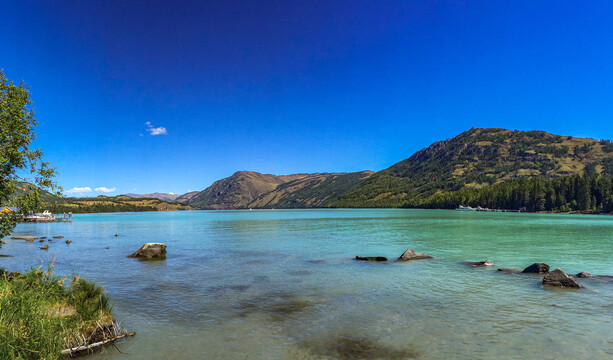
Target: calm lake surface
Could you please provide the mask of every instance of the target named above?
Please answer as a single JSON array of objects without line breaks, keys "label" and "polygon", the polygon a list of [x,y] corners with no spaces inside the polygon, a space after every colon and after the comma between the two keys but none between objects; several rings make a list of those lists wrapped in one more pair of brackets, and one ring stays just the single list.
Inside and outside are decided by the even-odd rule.
[{"label": "calm lake surface", "polygon": [[[474,268],[461,262],[490,259],[500,268],[523,268],[535,262],[544,262],[572,274],[585,270],[593,274],[613,275],[613,217],[601,216],[459,212],[443,210],[312,210],[159,212],[75,215],[73,223],[19,224],[13,235],[62,236],[66,239],[49,242],[49,252],[40,251],[41,244],[7,239],[0,252],[14,257],[0,259],[0,265],[10,270],[26,270],[56,255],[56,274],[67,277],[74,273],[102,284],[113,301],[116,318],[129,330],[138,332],[136,337],[117,345],[124,355],[110,346],[92,359],[533,359],[613,359],[613,281],[604,278],[578,279],[586,288],[578,291],[542,289],[540,276],[501,273],[491,268]],[[430,254],[436,259],[401,263],[365,263],[352,260],[356,255],[398,257],[407,247]],[[125,257],[147,242],[163,242],[169,246],[166,261],[145,262]]]}]

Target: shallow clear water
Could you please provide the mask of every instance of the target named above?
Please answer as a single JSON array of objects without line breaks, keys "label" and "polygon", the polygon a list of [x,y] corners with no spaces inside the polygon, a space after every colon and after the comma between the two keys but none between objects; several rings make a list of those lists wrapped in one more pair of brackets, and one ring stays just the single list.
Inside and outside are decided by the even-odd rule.
[{"label": "shallow clear water", "polygon": [[[578,279],[586,288],[578,291],[543,289],[538,276],[502,273],[490,268],[473,268],[461,262],[489,259],[503,268],[523,268],[535,262],[544,262],[572,274],[582,271],[613,276],[613,217],[462,212],[441,210],[393,210],[327,210],[172,212],[75,215],[73,224],[19,224],[14,235],[64,236],[74,242],[67,246],[62,239],[51,241],[48,253],[38,249],[41,244],[7,239],[0,253],[15,255],[11,258],[0,258],[0,265],[10,270],[25,270],[56,254],[56,274],[65,275],[77,273],[104,286],[113,301],[115,315],[127,329],[137,331],[137,336],[117,346],[125,355],[110,347],[94,359],[263,359],[493,359],[612,359],[613,351],[613,281],[606,279]],[[398,257],[407,247],[430,254],[436,259],[401,263],[365,263],[352,260],[355,255]],[[147,242],[162,242],[168,244],[168,258],[160,262],[145,262],[125,257]]]}]

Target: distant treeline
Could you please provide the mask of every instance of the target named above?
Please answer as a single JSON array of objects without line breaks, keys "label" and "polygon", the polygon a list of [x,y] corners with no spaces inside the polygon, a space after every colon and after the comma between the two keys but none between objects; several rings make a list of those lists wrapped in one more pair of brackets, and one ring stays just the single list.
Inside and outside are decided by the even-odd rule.
[{"label": "distant treeline", "polygon": [[106,203],[80,204],[77,206],[72,206],[65,204],[61,204],[45,203],[45,209],[55,214],[68,213],[70,212],[75,213],[95,213],[118,212],[131,212],[154,211],[158,210],[152,206],[144,206],[121,203],[116,203],[110,204]]},{"label": "distant treeline", "polygon": [[460,205],[478,206],[496,209],[516,209],[525,208],[529,211],[545,211],[564,212],[575,211],[580,212],[609,213],[613,212],[613,176],[587,173],[583,175],[571,175],[559,178],[547,179],[541,177],[527,178],[521,178],[477,189],[461,190],[433,195],[425,199],[414,199],[404,207],[435,208],[442,208],[449,209],[456,208]]}]

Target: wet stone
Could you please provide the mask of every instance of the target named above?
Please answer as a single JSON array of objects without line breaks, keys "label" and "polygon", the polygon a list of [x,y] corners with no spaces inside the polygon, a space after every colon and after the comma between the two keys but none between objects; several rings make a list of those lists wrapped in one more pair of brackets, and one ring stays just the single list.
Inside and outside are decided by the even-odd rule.
[{"label": "wet stone", "polygon": [[573,278],[569,276],[563,271],[559,268],[556,269],[546,274],[543,280],[542,284],[548,286],[568,288],[581,288],[582,286]]},{"label": "wet stone", "polygon": [[482,260],[484,261],[475,262],[467,261],[466,263],[475,267],[488,266],[494,266],[495,264],[490,260]]},{"label": "wet stone", "polygon": [[426,253],[422,253],[416,252],[412,249],[408,249],[397,259],[400,261],[407,261],[424,259],[428,259],[433,258]]},{"label": "wet stone", "polygon": [[385,262],[388,260],[387,257],[379,256],[369,256],[365,257],[357,256],[355,258],[356,261],[366,261],[373,262],[371,261],[381,262]]},{"label": "wet stone", "polygon": [[522,273],[536,273],[541,274],[549,272],[550,266],[544,263],[534,263],[523,270]]}]

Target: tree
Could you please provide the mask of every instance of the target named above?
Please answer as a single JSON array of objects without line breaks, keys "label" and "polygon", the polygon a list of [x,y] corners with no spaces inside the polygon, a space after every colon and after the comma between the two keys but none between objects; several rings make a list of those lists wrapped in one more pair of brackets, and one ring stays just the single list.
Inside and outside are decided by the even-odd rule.
[{"label": "tree", "polygon": [[[31,144],[37,136],[34,129],[37,124],[29,90],[23,81],[18,85],[6,78],[2,69],[0,69],[0,205],[19,207],[21,215],[30,210],[36,210],[40,205],[40,190],[58,192],[62,190],[54,184],[52,180],[56,173],[55,169],[47,162],[42,160],[43,153],[40,149],[32,148]],[[16,223],[17,218],[15,213],[0,214],[0,238],[9,235]]]}]

